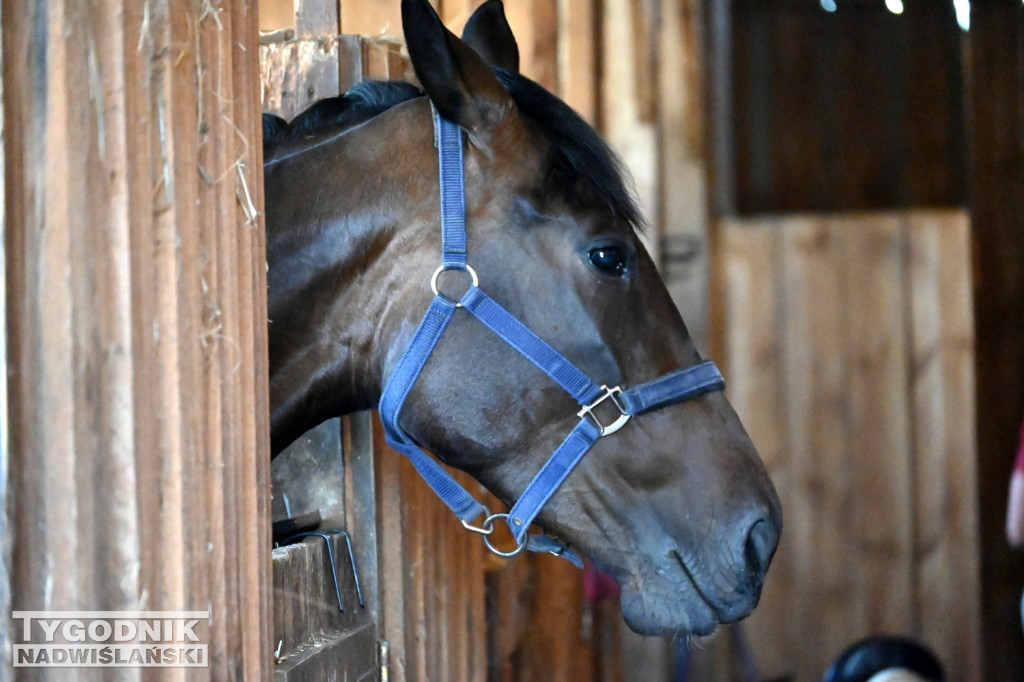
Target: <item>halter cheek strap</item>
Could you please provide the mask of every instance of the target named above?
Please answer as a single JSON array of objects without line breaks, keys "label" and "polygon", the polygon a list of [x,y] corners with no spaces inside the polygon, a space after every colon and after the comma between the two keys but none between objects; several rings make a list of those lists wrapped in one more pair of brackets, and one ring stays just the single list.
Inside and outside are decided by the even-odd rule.
[{"label": "halter cheek strap", "polygon": [[[636,415],[724,388],[724,381],[717,367],[710,361],[668,373],[656,379],[628,389],[599,385],[479,288],[476,274],[467,262],[461,129],[435,114],[436,139],[439,153],[442,235],[442,262],[431,282],[434,296],[410,343],[384,386],[379,407],[388,444],[409,458],[422,477],[468,529],[482,534],[489,549],[502,556],[512,556],[526,549],[562,555],[581,566],[580,558],[562,543],[545,535],[527,533],[527,528],[574,467],[599,438],[612,435]],[[539,368],[580,404],[579,421],[531,481],[508,513],[493,514],[456,481],[444,467],[422,450],[398,422],[403,403],[451,319],[460,307]],[[473,283],[458,302],[438,292],[437,276],[445,270],[463,270],[471,275]],[[498,519],[505,519],[518,546],[508,553],[493,546],[489,537]],[[595,409],[607,401],[616,413],[612,422],[603,424]],[[478,527],[469,523],[480,516],[486,517]]]}]

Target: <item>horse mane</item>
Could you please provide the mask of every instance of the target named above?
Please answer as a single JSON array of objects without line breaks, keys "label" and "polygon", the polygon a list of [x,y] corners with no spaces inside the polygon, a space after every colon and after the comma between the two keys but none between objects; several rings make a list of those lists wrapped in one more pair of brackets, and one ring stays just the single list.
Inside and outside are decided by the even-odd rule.
[{"label": "horse mane", "polygon": [[[520,112],[553,144],[545,173],[545,195],[562,197],[578,207],[594,206],[594,202],[604,204],[615,218],[641,231],[644,226],[631,183],[620,159],[586,121],[561,100],[533,81],[517,73],[495,68],[495,74],[508,91]],[[400,81],[364,81],[355,85],[342,95],[317,101],[289,122],[271,114],[263,114],[264,157],[269,158],[268,147],[287,141],[318,134],[328,129],[343,130],[367,121],[399,104],[423,95],[422,91],[412,84]]]},{"label": "horse mane", "polygon": [[343,95],[318,100],[301,112],[290,122],[271,114],[263,114],[263,138],[264,148],[280,142],[317,134],[328,128],[349,128],[364,122],[401,103],[423,95],[422,91],[412,84],[399,81],[363,81],[353,86]]}]

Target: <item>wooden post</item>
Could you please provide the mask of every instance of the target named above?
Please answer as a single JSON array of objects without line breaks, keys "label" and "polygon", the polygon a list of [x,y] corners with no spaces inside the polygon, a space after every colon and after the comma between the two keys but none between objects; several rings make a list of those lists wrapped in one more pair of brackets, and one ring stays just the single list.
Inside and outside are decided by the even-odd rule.
[{"label": "wooden post", "polygon": [[982,640],[986,646],[984,680],[1015,680],[1024,678],[1024,650],[1021,646],[1020,597],[1024,555],[1009,550],[1004,531],[1008,483],[1024,407],[1024,223],[1024,149],[1021,144],[1024,122],[1024,5],[1013,0],[992,0],[972,3],[968,89],[968,119],[971,123],[971,204],[974,256],[974,291],[977,367],[976,385],[978,410],[977,428],[981,548],[982,604]]},{"label": "wooden post", "polygon": [[7,332],[10,388],[9,479],[3,492],[11,516],[5,539],[12,546],[10,572],[13,610],[210,610],[211,619],[196,630],[209,646],[209,666],[195,678],[267,678],[270,673],[268,464],[265,279],[260,168],[257,20],[252,0],[228,4],[66,0],[62,2],[3,2],[4,136],[6,143]]}]

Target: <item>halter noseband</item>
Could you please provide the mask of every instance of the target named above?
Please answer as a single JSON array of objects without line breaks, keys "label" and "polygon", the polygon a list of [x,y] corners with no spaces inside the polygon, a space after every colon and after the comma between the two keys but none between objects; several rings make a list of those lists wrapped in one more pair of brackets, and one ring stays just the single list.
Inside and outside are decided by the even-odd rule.
[{"label": "halter noseband", "polygon": [[[643,384],[627,389],[599,385],[480,289],[476,274],[467,262],[462,141],[461,128],[434,113],[436,141],[439,155],[442,235],[442,262],[430,281],[434,296],[412,340],[383,389],[379,407],[388,444],[409,458],[418,472],[467,529],[482,534],[488,549],[501,556],[512,556],[526,549],[562,555],[581,566],[580,559],[563,543],[545,535],[527,533],[527,529],[547,501],[598,438],[611,435],[625,426],[632,417],[668,404],[684,401],[724,388],[724,380],[714,363],[709,361],[684,369],[675,370]],[[580,404],[579,422],[557,448],[508,512],[493,514],[450,475],[437,461],[423,451],[398,422],[403,403],[457,308],[463,308],[548,375]],[[438,275],[447,270],[463,270],[471,276],[472,284],[458,302],[437,291]],[[497,519],[505,519],[518,547],[506,553],[493,545],[489,537]],[[619,413],[609,425],[601,422],[594,409],[608,401]],[[478,527],[469,522],[483,515],[485,519]]]}]

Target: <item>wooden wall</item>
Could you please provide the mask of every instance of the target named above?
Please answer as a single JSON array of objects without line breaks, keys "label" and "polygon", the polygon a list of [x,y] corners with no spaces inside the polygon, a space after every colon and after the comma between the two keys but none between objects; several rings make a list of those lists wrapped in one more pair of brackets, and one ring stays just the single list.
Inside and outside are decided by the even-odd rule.
[{"label": "wooden wall", "polygon": [[980,602],[975,453],[974,360],[969,220],[963,211],[922,210],[894,213],[727,218],[719,223],[722,336],[729,395],[768,467],[783,502],[786,531],[768,578],[762,602],[748,624],[756,660],[767,677],[795,674],[797,680],[820,680],[830,661],[857,638],[880,633],[915,635],[933,648],[947,667],[948,680],[981,680]]},{"label": "wooden wall", "polygon": [[1024,650],[1018,605],[1024,577],[1024,553],[1008,549],[1004,531],[1008,482],[1024,407],[1024,221],[1024,89],[1024,4],[1011,0],[994,0],[972,3],[968,80],[968,108],[971,124],[971,175],[970,186],[975,266],[974,290],[977,346],[977,427],[983,592],[984,679],[1003,681],[1024,679]]},{"label": "wooden wall", "polygon": [[[209,610],[209,669],[194,672],[193,679],[263,679],[270,673],[269,588],[268,441],[263,232],[257,209],[261,204],[256,2],[66,0],[59,2],[2,2],[7,365],[9,398],[8,471],[3,501],[9,523],[4,540],[12,609]],[[0,652],[5,680],[11,641],[4,640]],[[60,679],[86,677],[83,670],[61,670]]]},{"label": "wooden wall", "polygon": [[964,205],[967,196],[966,147],[962,61],[964,32],[958,27],[952,1],[904,0],[902,14],[893,14],[881,0],[842,0],[834,12],[826,12],[816,0],[723,0],[731,25],[729,102],[732,109],[733,161],[729,170],[736,187],[734,207],[739,213],[864,210],[903,207]]}]

